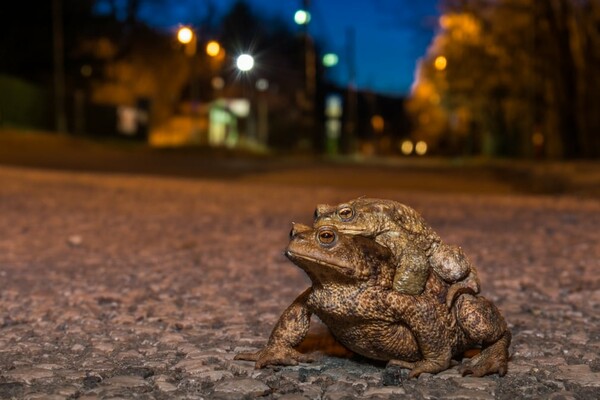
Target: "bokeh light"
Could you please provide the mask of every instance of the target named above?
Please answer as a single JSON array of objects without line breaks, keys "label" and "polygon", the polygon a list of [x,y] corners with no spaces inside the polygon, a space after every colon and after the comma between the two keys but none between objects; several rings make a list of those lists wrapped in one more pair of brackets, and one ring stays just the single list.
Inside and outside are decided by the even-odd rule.
[{"label": "bokeh light", "polygon": [[383,117],[380,115],[373,115],[371,118],[371,123],[373,130],[377,133],[381,133],[384,129],[385,123]]},{"label": "bokeh light", "polygon": [[296,24],[300,25],[304,25],[309,23],[311,18],[311,16],[309,12],[305,10],[299,10],[295,12],[294,16],[294,20]]},{"label": "bokeh light", "polygon": [[220,90],[224,88],[225,84],[225,82],[223,78],[219,76],[212,78],[211,83],[212,87],[216,90]]},{"label": "bokeh light", "polygon": [[428,149],[427,143],[423,141],[418,141],[415,146],[415,152],[416,154],[421,156],[426,154]]},{"label": "bokeh light", "polygon": [[414,146],[411,140],[405,140],[401,143],[401,147],[400,147],[402,154],[406,155],[410,155],[413,152]]},{"label": "bokeh light", "polygon": [[250,71],[254,66],[254,59],[251,55],[247,54],[242,54],[237,58],[236,63],[236,65],[239,70],[245,72]]},{"label": "bokeh light", "polygon": [[322,62],[325,67],[332,67],[338,64],[339,60],[339,57],[334,53],[327,53],[322,57]]},{"label": "bokeh light", "polygon": [[209,41],[206,46],[206,54],[212,57],[215,57],[220,53],[221,49],[221,47],[219,43],[213,40],[214,41]]},{"label": "bokeh light", "polygon": [[260,91],[266,91],[269,87],[269,82],[267,79],[261,78],[262,79],[258,79],[255,84],[256,89]]},{"label": "bokeh light", "polygon": [[447,61],[446,57],[442,56],[439,56],[435,58],[434,64],[435,68],[439,71],[442,71],[446,69],[447,65]]},{"label": "bokeh light", "polygon": [[177,38],[180,43],[184,44],[188,44],[193,40],[194,36],[194,34],[191,28],[187,27],[184,26],[179,29],[177,33]]}]

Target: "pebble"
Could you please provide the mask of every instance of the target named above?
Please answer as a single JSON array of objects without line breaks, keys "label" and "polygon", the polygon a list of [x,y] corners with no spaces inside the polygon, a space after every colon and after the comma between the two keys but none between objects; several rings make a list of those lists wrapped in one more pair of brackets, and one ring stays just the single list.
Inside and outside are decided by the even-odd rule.
[{"label": "pebble", "polygon": [[300,394],[294,393],[290,393],[277,397],[278,400],[307,400],[309,399],[305,396]]},{"label": "pebble", "polygon": [[74,247],[76,247],[80,246],[83,242],[83,238],[79,235],[70,235],[67,240],[68,244]]},{"label": "pebble", "polygon": [[115,376],[107,379],[103,381],[103,384],[114,387],[134,388],[144,386],[148,384],[143,377],[137,376],[129,376],[123,375],[125,376]]},{"label": "pebble", "polygon": [[234,375],[230,372],[229,371],[217,370],[218,371],[213,371],[201,372],[196,375],[199,379],[207,381],[214,382],[220,381],[224,379],[232,378]]},{"label": "pebble", "polygon": [[23,398],[26,400],[65,400],[69,397],[62,395],[58,394],[36,393],[30,393]]},{"label": "pebble", "polygon": [[557,374],[556,379],[561,380],[572,381],[581,385],[585,387],[600,387],[600,372],[592,372],[589,365],[582,364],[580,365],[567,365],[559,367],[560,373],[561,374]]},{"label": "pebble", "polygon": [[369,397],[379,396],[383,397],[387,397],[404,395],[407,392],[401,387],[386,386],[384,387],[371,387],[367,389],[363,392],[363,396],[368,398]]},{"label": "pebble", "polygon": [[468,389],[482,390],[493,394],[497,384],[492,378],[486,377],[476,377],[464,376],[466,377],[454,378],[453,377],[453,381],[460,387]]},{"label": "pebble", "polygon": [[36,380],[41,379],[50,378],[54,376],[54,373],[50,370],[42,368],[18,368],[13,370],[7,371],[1,374],[10,380],[15,380],[19,382],[24,382],[29,384]]},{"label": "pebble", "polygon": [[260,381],[253,379],[246,378],[242,379],[230,380],[219,383],[215,386],[214,391],[215,394],[228,394],[242,397],[245,396],[253,396],[255,397],[267,395],[271,390],[269,387]]},{"label": "pebble", "polygon": [[174,369],[180,369],[188,373],[192,374],[196,374],[213,370],[212,367],[206,365],[205,361],[201,359],[185,359],[174,365]]},{"label": "pebble", "polygon": [[[477,390],[459,389],[459,390],[451,392],[443,395],[445,399],[454,400],[495,400],[495,395],[487,393]],[[429,397],[425,395],[424,396],[425,399],[432,399],[438,397]]]},{"label": "pebble", "polygon": [[169,382],[169,377],[165,375],[158,375],[160,376],[155,376],[153,381],[156,386],[160,391],[169,393],[174,391],[177,390],[177,386]]}]

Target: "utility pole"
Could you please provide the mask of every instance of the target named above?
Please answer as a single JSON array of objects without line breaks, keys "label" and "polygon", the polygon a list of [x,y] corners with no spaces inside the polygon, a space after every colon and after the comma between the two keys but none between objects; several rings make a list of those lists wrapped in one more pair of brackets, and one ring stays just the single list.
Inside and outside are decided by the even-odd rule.
[{"label": "utility pole", "polygon": [[349,27],[346,32],[346,46],[348,75],[348,82],[346,100],[345,125],[344,123],[345,138],[343,141],[345,145],[345,151],[348,153],[354,153],[356,150],[356,137],[357,115],[357,100],[356,77],[355,46],[356,36],[354,27]]},{"label": "utility pole", "polygon": [[301,139],[301,146],[309,148],[314,148],[315,134],[315,112],[316,90],[316,58],[314,44],[309,31],[309,23],[311,18],[310,13],[310,0],[302,0],[302,10],[298,11],[302,17],[295,22],[302,26],[302,33],[304,44],[304,93],[302,105],[303,119],[303,124],[304,132]]},{"label": "utility pole", "polygon": [[62,0],[53,0],[53,51],[54,73],[54,92],[55,114],[55,128],[59,133],[63,133],[67,132],[67,122],[65,106],[65,82],[64,59],[64,46],[63,23]]},{"label": "utility pole", "polygon": [[[316,90],[316,68],[314,44],[309,32],[309,24],[308,22],[304,25],[305,47],[305,66],[306,92],[307,100],[311,117],[313,116]],[[303,7],[308,12],[310,5],[310,0],[303,0]]]}]

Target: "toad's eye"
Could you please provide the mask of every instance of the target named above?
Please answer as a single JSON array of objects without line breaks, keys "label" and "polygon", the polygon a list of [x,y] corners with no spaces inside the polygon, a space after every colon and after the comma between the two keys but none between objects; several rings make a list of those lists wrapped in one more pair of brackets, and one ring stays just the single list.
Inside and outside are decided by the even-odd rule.
[{"label": "toad's eye", "polygon": [[331,244],[335,241],[336,237],[334,230],[326,229],[325,230],[321,230],[318,234],[318,239],[321,244],[325,244],[327,245]]},{"label": "toad's eye", "polygon": [[338,213],[339,217],[344,221],[347,221],[351,219],[354,215],[353,209],[349,207],[344,207],[340,209],[339,208]]}]

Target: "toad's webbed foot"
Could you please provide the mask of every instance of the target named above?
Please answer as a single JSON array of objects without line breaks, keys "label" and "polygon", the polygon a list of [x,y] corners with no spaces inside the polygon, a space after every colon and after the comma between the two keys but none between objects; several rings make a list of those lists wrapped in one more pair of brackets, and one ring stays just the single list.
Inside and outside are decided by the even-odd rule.
[{"label": "toad's webbed foot", "polygon": [[500,376],[504,376],[507,372],[507,368],[509,356],[508,348],[511,340],[511,335],[509,331],[506,331],[502,337],[497,341],[483,350],[477,355],[468,361],[466,365],[461,366],[460,371],[463,376],[470,374],[474,376],[479,377],[490,374],[498,373]]},{"label": "toad's webbed foot", "polygon": [[292,348],[283,346],[268,346],[263,349],[256,352],[240,353],[233,358],[237,360],[255,361],[255,368],[258,369],[271,365],[271,366],[278,365],[296,365],[300,362],[311,362],[315,361],[314,356],[303,354]]},{"label": "toad's webbed foot", "polygon": [[386,366],[386,368],[396,366],[401,368],[408,369],[412,370],[415,366],[415,362],[409,362],[401,360],[395,359],[391,359],[393,360],[389,360]]},{"label": "toad's webbed foot", "polygon": [[401,360],[397,360],[393,359],[388,362],[387,367],[392,366],[398,366],[402,368],[410,369],[409,378],[417,378],[420,374],[425,373],[430,373],[434,374],[442,371],[448,369],[450,365],[450,359],[443,361],[426,359],[415,362],[408,362]]}]

